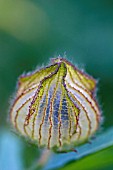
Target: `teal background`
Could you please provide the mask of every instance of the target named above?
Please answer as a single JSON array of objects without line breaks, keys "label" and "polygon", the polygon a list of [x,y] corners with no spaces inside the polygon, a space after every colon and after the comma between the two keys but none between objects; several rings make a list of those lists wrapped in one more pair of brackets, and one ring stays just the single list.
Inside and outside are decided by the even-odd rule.
[{"label": "teal background", "polygon": [[[38,66],[46,65],[49,61],[49,59],[58,55],[64,56],[66,53],[67,58],[80,68],[83,68],[95,78],[99,80],[97,91],[98,93],[98,100],[102,109],[104,120],[101,131],[104,131],[113,125],[113,0],[98,0],[93,1],[89,0],[41,0],[0,0],[0,149],[2,148],[0,155],[2,159],[0,159],[0,170],[16,169],[20,170],[22,165],[26,168],[31,166],[36,157],[40,156],[40,151],[25,140],[15,135],[10,124],[8,115],[10,104],[13,99],[13,93],[14,93],[18,76],[25,72],[32,71]],[[107,165],[107,169],[113,169],[113,162]],[[13,155],[10,161],[7,155]],[[102,166],[96,169],[105,170]],[[108,158],[103,157],[103,161]],[[20,160],[19,154],[22,155]],[[14,162],[17,162],[15,166]],[[71,163],[69,167],[72,167]],[[110,151],[108,151],[109,156]]]}]

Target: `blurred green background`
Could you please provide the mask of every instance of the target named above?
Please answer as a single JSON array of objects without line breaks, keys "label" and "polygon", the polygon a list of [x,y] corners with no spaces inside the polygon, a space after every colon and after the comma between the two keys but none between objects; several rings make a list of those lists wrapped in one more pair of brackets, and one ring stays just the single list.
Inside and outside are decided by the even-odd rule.
[{"label": "blurred green background", "polygon": [[[54,57],[60,54],[62,56],[66,53],[68,59],[79,66],[79,68],[85,68],[85,70],[99,81],[97,92],[98,92],[98,99],[103,112],[104,118],[103,131],[113,125],[113,0],[97,0],[93,1],[89,0],[21,0],[0,0],[0,149],[5,147],[6,150],[1,151],[1,158],[4,158],[8,148],[5,146],[11,145],[13,141],[15,150],[16,148],[16,153],[20,152],[20,146],[22,142],[21,150],[24,160],[17,165],[9,164],[13,167],[7,167],[8,162],[4,159],[7,164],[3,166],[3,159],[0,165],[1,170],[17,170],[15,169],[22,170],[21,166],[29,167],[36,156],[37,158],[39,153],[35,147],[28,144],[20,138],[12,134],[8,118],[8,111],[10,107],[10,102],[14,93],[18,76],[24,72],[30,71],[43,64],[48,64],[49,58]],[[113,165],[109,164],[106,169],[113,169]],[[15,140],[20,143],[15,145]],[[105,168],[99,167],[99,170]],[[13,148],[11,154],[13,154]],[[13,157],[12,162],[14,163]],[[14,140],[12,140],[14,136]],[[103,160],[107,158],[103,158]]]}]

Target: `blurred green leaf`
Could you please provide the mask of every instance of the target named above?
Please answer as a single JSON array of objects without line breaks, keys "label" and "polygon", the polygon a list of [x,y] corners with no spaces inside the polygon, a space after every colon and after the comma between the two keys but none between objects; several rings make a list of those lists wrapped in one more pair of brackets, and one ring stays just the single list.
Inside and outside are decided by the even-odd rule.
[{"label": "blurred green leaf", "polygon": [[104,167],[107,170],[108,170],[109,166],[111,170],[112,168],[113,170],[113,146],[111,147],[106,149],[94,154],[87,157],[78,161],[75,161],[71,163],[70,164],[63,167],[64,168],[59,168],[59,170],[76,170],[74,169],[81,170],[104,170]]},{"label": "blurred green leaf", "polygon": [[40,39],[44,38],[45,35],[47,35],[48,26],[49,26],[47,17],[43,10],[32,2],[28,0],[29,1],[23,0],[9,0],[3,1],[5,0],[0,0],[0,29],[7,32],[8,33],[20,40],[27,42],[27,43],[32,41],[33,42]]}]

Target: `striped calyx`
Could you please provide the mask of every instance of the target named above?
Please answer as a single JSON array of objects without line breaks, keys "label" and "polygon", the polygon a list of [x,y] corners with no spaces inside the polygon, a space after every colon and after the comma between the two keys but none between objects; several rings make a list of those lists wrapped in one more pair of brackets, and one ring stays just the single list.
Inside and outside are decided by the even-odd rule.
[{"label": "striped calyx", "polygon": [[97,103],[94,98],[94,93],[96,82],[93,78],[79,70],[69,62],[65,59],[61,58],[56,58],[51,60],[52,64],[48,66],[28,75],[21,76],[19,80],[17,94],[10,113],[11,121],[15,128],[24,136],[29,138],[40,147],[45,147],[49,149],[53,149],[57,151],[62,151],[69,150],[73,147],[89,139],[96,131],[99,125],[100,121],[100,111],[98,107]]}]

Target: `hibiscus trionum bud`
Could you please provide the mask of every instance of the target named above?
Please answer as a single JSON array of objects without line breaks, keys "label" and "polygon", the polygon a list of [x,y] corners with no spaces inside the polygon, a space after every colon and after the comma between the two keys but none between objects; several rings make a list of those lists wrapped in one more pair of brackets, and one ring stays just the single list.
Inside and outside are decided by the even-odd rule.
[{"label": "hibiscus trionum bud", "polygon": [[14,126],[22,135],[27,137],[40,147],[44,147],[50,149],[58,151],[65,151],[69,150],[75,146],[82,143],[86,141],[95,133],[99,126],[101,118],[101,113],[95,98],[95,92],[96,80],[82,71],[81,71],[68,61],[66,59],[58,57],[58,58],[51,59],[51,64],[34,72],[30,74],[20,76],[18,84],[18,88],[14,102],[11,108],[10,115],[11,121]]}]

